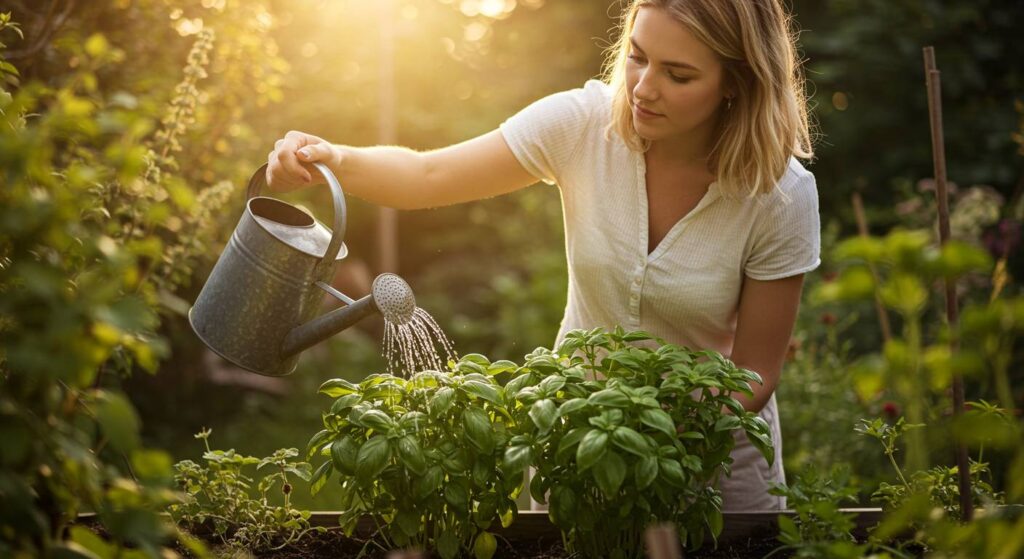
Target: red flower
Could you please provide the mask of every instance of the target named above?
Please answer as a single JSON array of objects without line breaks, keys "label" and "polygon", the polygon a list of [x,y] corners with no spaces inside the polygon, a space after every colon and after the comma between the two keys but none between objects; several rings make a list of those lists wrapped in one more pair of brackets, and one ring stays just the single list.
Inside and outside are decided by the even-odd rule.
[{"label": "red flower", "polygon": [[898,405],[894,402],[890,401],[885,401],[882,406],[882,411],[886,418],[890,420],[896,420],[900,415],[900,410]]},{"label": "red flower", "polygon": [[793,337],[791,337],[788,344],[787,349],[785,360],[787,361],[792,361],[796,359],[797,353],[801,347],[802,343],[800,339]]},{"label": "red flower", "polygon": [[836,315],[830,312],[824,312],[820,317],[820,322],[826,326],[830,326],[834,325],[837,321]]}]

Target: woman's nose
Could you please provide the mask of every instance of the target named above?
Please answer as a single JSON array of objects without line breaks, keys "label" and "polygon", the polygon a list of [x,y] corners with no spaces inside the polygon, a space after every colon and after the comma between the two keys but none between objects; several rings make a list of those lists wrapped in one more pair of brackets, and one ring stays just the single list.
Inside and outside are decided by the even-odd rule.
[{"label": "woman's nose", "polygon": [[645,101],[652,101],[657,99],[657,91],[654,83],[652,83],[650,71],[644,70],[639,73],[638,79],[633,89],[633,94],[635,98]]}]

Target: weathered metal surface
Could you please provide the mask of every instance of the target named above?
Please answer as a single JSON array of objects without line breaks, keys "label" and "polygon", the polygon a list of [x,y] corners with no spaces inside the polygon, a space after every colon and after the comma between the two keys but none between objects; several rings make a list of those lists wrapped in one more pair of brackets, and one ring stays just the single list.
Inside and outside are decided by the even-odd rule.
[{"label": "weathered metal surface", "polygon": [[[265,183],[265,166],[256,171],[248,184],[246,208],[228,244],[215,266],[189,314],[190,323],[201,340],[220,356],[245,369],[265,375],[278,376],[292,373],[297,362],[297,353],[283,352],[284,340],[292,330],[317,316],[324,291],[315,285],[333,278],[335,262],[347,254],[343,241],[346,218],[344,196],[339,183],[326,166],[316,164],[331,186],[334,203],[334,228],[332,232],[316,222],[309,214],[285,202],[256,195]],[[344,309],[334,313],[338,329],[321,331],[322,340],[352,323],[343,319]]]}]

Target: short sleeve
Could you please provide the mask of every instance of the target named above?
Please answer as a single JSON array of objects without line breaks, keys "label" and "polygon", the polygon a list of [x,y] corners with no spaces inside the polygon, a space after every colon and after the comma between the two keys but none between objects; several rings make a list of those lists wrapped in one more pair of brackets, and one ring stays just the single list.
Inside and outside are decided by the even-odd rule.
[{"label": "short sleeve", "polygon": [[794,180],[782,180],[792,185],[775,196],[764,210],[765,214],[755,227],[752,248],[744,269],[745,275],[756,280],[775,280],[812,271],[820,265],[820,221],[817,189],[813,175],[800,167],[801,173],[797,174]]},{"label": "short sleeve", "polygon": [[531,175],[549,184],[557,183],[572,161],[594,119],[607,97],[605,84],[596,80],[590,80],[581,88],[556,93],[543,98],[531,104],[502,123],[499,128],[506,142],[517,159]]}]

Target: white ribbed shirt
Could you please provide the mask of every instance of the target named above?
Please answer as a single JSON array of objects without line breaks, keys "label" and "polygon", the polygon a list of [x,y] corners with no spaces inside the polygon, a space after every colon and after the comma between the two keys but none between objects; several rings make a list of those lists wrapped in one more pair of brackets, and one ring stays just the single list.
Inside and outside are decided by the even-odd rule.
[{"label": "white ribbed shirt", "polygon": [[[559,187],[562,203],[569,277],[567,304],[558,335],[559,342],[569,329],[621,326],[629,330],[643,330],[673,343],[696,349],[711,349],[730,357],[734,339],[740,290],[744,276],[759,280],[772,280],[808,272],[820,264],[820,230],[817,192],[814,177],[793,158],[772,194],[734,199],[724,196],[714,182],[695,208],[677,222],[649,255],[645,155],[629,149],[616,133],[605,134],[611,118],[611,90],[605,83],[591,79],[581,88],[554,94],[533,103],[501,124],[500,129],[512,152],[526,170],[539,179]],[[774,395],[761,413],[772,428],[777,458],[770,467],[744,437],[737,437],[732,477],[722,483],[726,510],[771,510],[784,504],[766,493],[768,481],[784,481],[781,464],[781,437]]]}]

